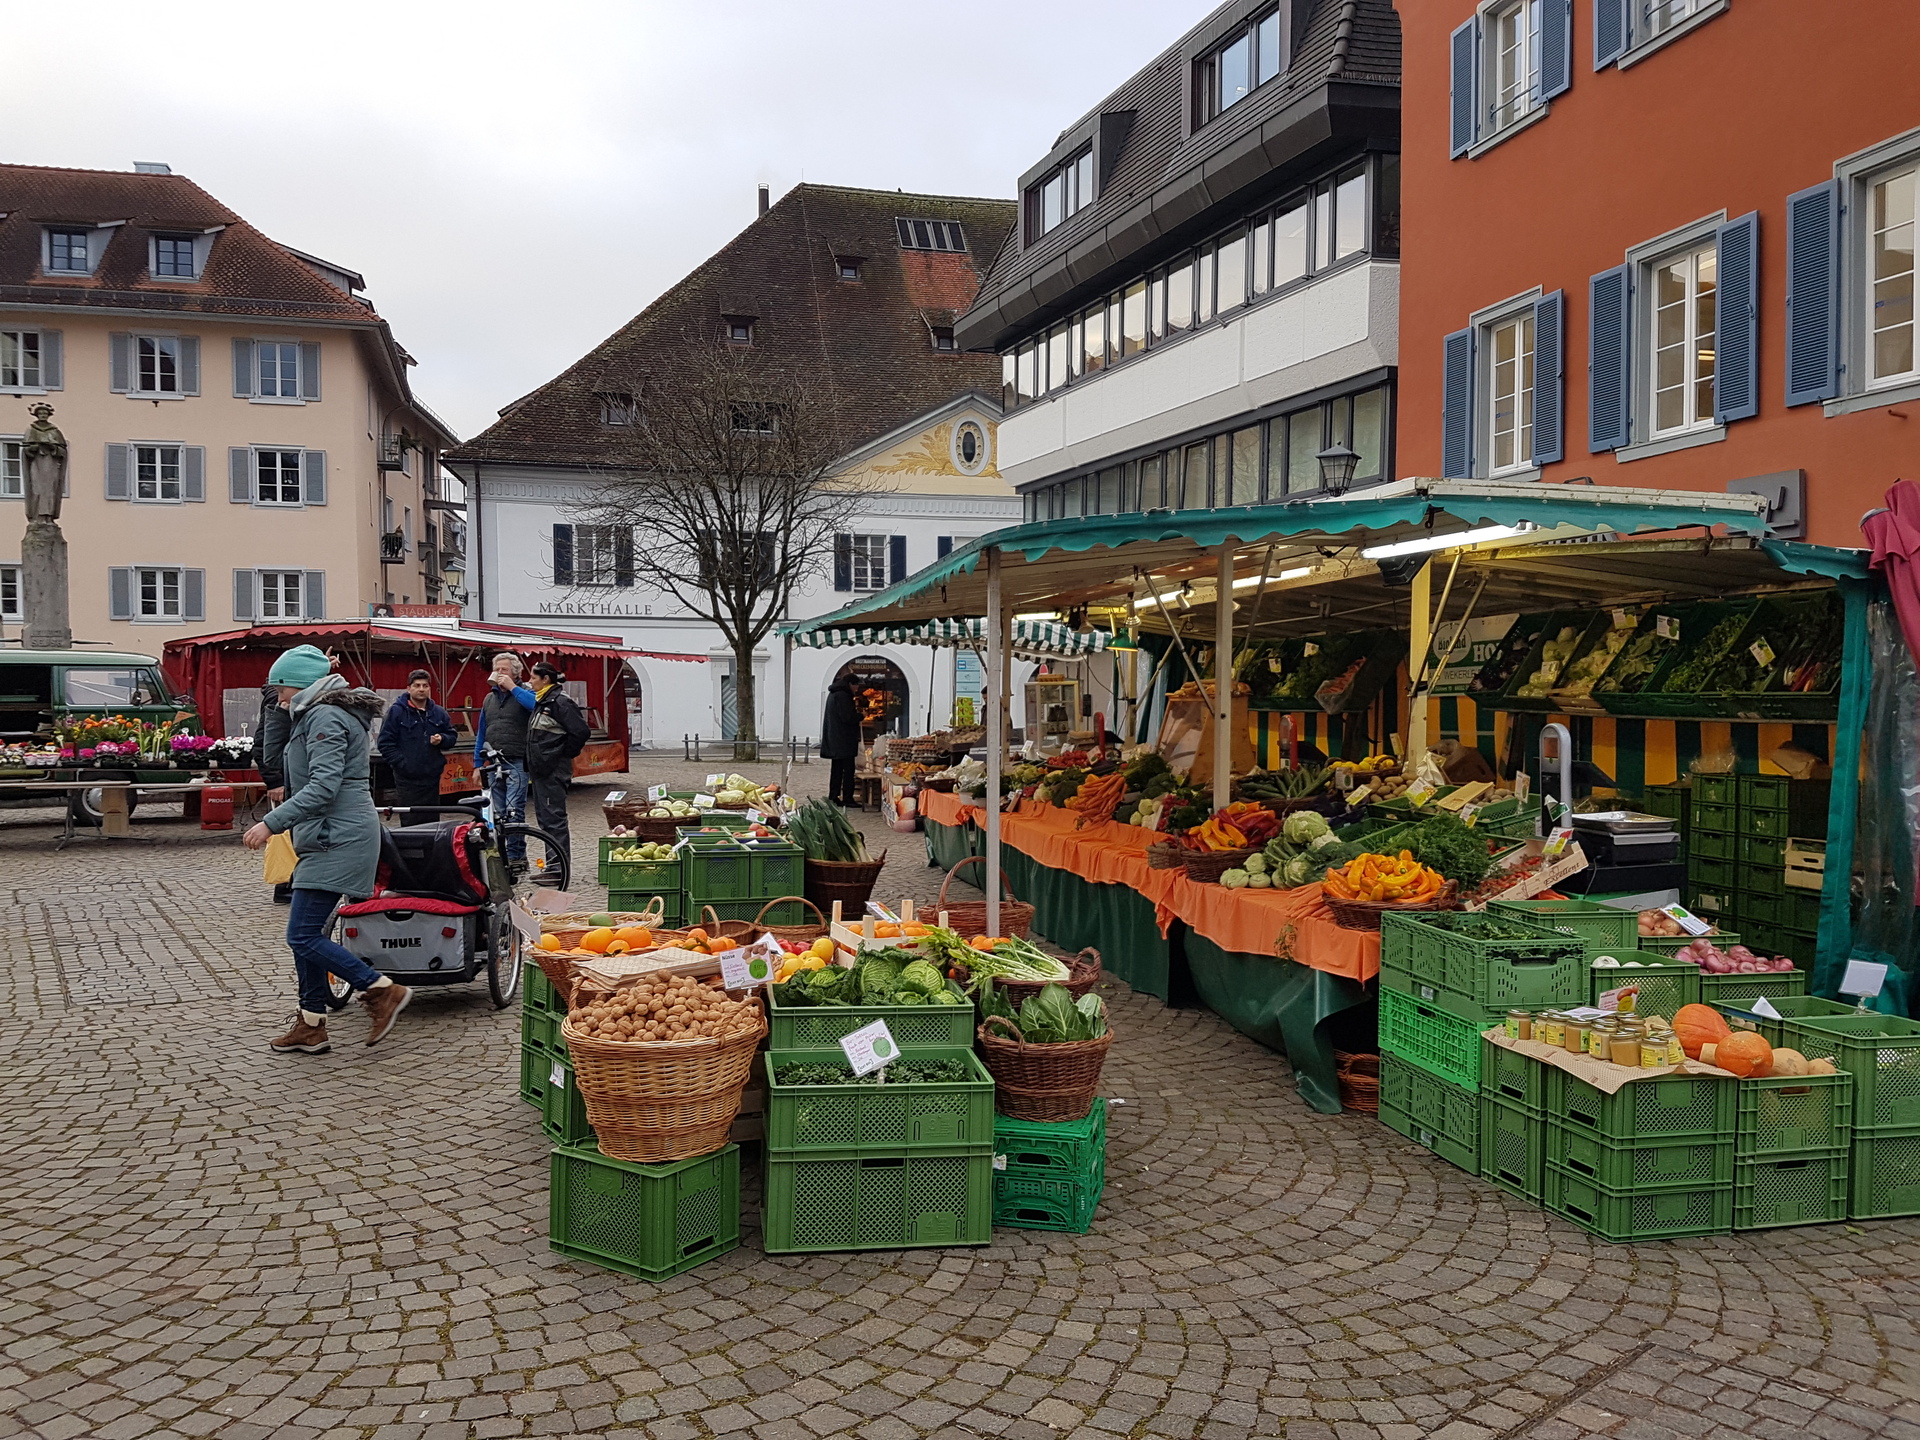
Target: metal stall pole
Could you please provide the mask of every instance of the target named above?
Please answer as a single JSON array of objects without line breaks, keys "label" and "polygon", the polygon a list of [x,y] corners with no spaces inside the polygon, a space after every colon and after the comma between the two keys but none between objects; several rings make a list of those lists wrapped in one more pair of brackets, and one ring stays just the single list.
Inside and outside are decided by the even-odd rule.
[{"label": "metal stall pole", "polygon": [[1214,810],[1221,810],[1231,803],[1232,760],[1233,614],[1233,568],[1234,546],[1222,545],[1219,555],[1216,587],[1215,642],[1215,725],[1212,786]]},{"label": "metal stall pole", "polygon": [[1421,565],[1412,582],[1410,599],[1409,674],[1409,702],[1406,752],[1401,758],[1404,771],[1410,775],[1416,771],[1428,748],[1428,706],[1423,694],[1415,692],[1414,677],[1422,673],[1431,641],[1431,578],[1432,566],[1430,562]]},{"label": "metal stall pole", "polygon": [[1006,738],[1007,699],[1004,678],[1005,644],[1000,552],[997,547],[986,550],[987,579],[986,608],[988,689],[986,803],[987,831],[986,838],[985,877],[988,935],[1000,935],[1001,853],[1001,794]]},{"label": "metal stall pole", "polygon": [[783,794],[790,793],[790,779],[794,761],[794,753],[792,731],[792,682],[791,669],[794,646],[792,634],[788,633],[783,638],[783,737],[785,741],[786,758],[781,787]]}]

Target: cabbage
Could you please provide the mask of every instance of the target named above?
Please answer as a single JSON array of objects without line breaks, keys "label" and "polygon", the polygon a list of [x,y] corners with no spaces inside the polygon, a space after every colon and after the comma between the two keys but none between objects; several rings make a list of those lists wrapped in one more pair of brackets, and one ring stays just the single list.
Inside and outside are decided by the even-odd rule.
[{"label": "cabbage", "polygon": [[1271,888],[1274,884],[1271,876],[1265,872],[1249,873],[1247,884],[1250,889]]},{"label": "cabbage", "polygon": [[1283,825],[1283,833],[1287,839],[1297,844],[1307,844],[1328,833],[1330,828],[1325,817],[1315,812],[1303,810],[1295,812],[1286,818]]},{"label": "cabbage", "polygon": [[1252,876],[1265,873],[1268,868],[1268,862],[1264,853],[1256,853],[1246,858],[1242,867]]},{"label": "cabbage", "polygon": [[922,996],[930,996],[944,989],[945,981],[939,970],[925,960],[915,960],[905,966],[899,975],[896,984],[898,989],[916,992]]},{"label": "cabbage", "polygon": [[1235,889],[1242,888],[1248,885],[1250,876],[1244,869],[1235,868],[1225,871],[1220,877],[1220,884],[1227,889]]}]

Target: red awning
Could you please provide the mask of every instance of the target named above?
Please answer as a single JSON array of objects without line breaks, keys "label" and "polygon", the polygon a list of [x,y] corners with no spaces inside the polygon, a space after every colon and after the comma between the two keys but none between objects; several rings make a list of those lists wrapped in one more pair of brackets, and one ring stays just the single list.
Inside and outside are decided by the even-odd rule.
[{"label": "red awning", "polygon": [[654,651],[626,646],[600,635],[465,620],[457,624],[403,618],[315,623],[259,624],[168,643],[169,652],[212,647],[277,648],[308,642],[322,647],[349,641],[385,641],[412,648],[422,642],[512,648],[516,645],[558,655],[635,657],[692,663],[706,663],[708,657],[698,654]]}]

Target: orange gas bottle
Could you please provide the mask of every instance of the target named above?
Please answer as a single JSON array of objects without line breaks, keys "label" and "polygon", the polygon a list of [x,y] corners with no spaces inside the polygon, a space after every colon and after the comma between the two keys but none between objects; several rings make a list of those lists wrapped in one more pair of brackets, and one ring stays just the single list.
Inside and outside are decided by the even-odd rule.
[{"label": "orange gas bottle", "polygon": [[234,803],[233,786],[225,784],[203,786],[200,798],[200,828],[205,831],[220,830],[231,830],[233,826]]}]

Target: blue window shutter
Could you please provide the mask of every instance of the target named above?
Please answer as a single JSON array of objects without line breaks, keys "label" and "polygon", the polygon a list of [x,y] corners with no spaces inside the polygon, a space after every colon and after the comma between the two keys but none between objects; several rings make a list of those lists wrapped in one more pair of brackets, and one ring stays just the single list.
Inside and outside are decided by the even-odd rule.
[{"label": "blue window shutter", "polygon": [[1589,370],[1590,452],[1600,453],[1624,447],[1630,442],[1630,271],[1623,265],[1590,277],[1590,345]]},{"label": "blue window shutter", "polygon": [[1564,424],[1564,292],[1556,291],[1535,302],[1534,309],[1533,463],[1538,466],[1565,459]]},{"label": "blue window shutter", "polygon": [[571,524],[556,523],[552,527],[553,559],[553,584],[558,587],[571,587],[574,583],[574,561],[573,528]]},{"label": "blue window shutter", "polygon": [[1550,99],[1569,90],[1571,85],[1571,59],[1572,7],[1571,0],[1543,0],[1540,36],[1541,98]]},{"label": "blue window shutter", "polygon": [[1717,233],[1717,288],[1716,295],[1715,424],[1753,418],[1758,412],[1758,213],[1751,212],[1721,225]]},{"label": "blue window shutter", "polygon": [[1442,440],[1442,478],[1470,478],[1472,474],[1474,335],[1470,328],[1448,334],[1444,340]]},{"label": "blue window shutter", "polygon": [[1478,126],[1478,109],[1476,86],[1478,69],[1479,27],[1477,17],[1464,23],[1451,33],[1450,156],[1457,159],[1475,142]]},{"label": "blue window shutter", "polygon": [[1594,70],[1600,70],[1616,62],[1630,42],[1629,0],[1594,0]]},{"label": "blue window shutter", "polygon": [[852,536],[847,534],[835,534],[834,540],[833,577],[834,589],[839,592],[850,592],[852,588]]},{"label": "blue window shutter", "polygon": [[1786,405],[1791,406],[1832,399],[1839,393],[1839,182],[1830,180],[1787,197],[1786,375]]},{"label": "blue window shutter", "polygon": [[906,540],[905,535],[894,535],[889,537],[889,584],[897,584],[907,577]]},{"label": "blue window shutter", "polygon": [[[950,554],[953,548],[953,536],[938,536],[936,540],[936,552],[937,558],[943,558]],[[1028,495],[1028,509],[1031,513],[1032,496]],[[1029,512],[1028,519],[1033,518]]]}]

